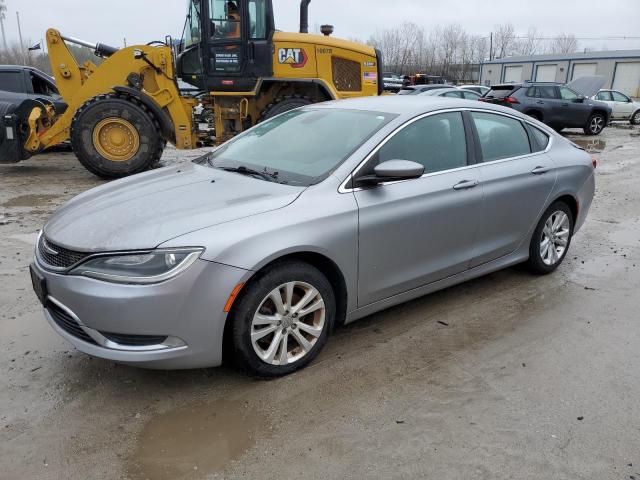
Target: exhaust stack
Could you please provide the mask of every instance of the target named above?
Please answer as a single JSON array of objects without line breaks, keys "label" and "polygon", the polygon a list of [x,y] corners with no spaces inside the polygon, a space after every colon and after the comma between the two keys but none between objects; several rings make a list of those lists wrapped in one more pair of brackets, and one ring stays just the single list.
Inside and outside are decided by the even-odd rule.
[{"label": "exhaust stack", "polygon": [[308,33],[308,7],[311,1],[312,0],[301,0],[300,9],[300,33]]}]

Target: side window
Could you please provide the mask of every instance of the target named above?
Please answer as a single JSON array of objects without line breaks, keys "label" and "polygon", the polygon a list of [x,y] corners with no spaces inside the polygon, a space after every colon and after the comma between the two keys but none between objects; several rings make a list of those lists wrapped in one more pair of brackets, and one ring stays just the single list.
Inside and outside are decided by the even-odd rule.
[{"label": "side window", "polygon": [[539,94],[538,87],[532,86],[527,89],[526,94],[527,97],[534,98],[539,97]]},{"label": "side window", "polygon": [[569,88],[567,87],[560,87],[560,94],[562,99],[565,100],[574,100],[578,98],[579,98],[579,94],[578,94]]},{"label": "side window", "polygon": [[462,92],[452,91],[451,92],[447,92],[442,95],[444,97],[454,98],[458,98],[461,99],[462,97]]},{"label": "side window", "polygon": [[22,72],[14,71],[5,71],[0,73],[0,90],[2,90],[17,93],[25,93],[25,89],[23,76]]},{"label": "side window", "polygon": [[544,151],[547,147],[549,143],[549,136],[541,130],[531,125],[528,125],[529,130],[533,138],[532,144],[534,152]]},{"label": "side window", "polygon": [[476,93],[468,91],[464,91],[466,92],[462,92],[463,98],[470,100],[476,100],[481,97],[480,96],[480,95]]},{"label": "side window", "polygon": [[625,95],[621,93],[616,91],[611,91],[613,92],[610,92],[613,98],[613,101],[626,103],[630,102],[630,99]]},{"label": "side window", "polygon": [[528,136],[521,122],[517,120],[501,115],[489,113],[471,112],[472,117],[478,133],[484,162],[486,162],[524,155],[531,153],[531,149]]},{"label": "side window", "polygon": [[250,39],[265,39],[267,34],[266,0],[250,0],[248,4],[250,28]]},{"label": "side window", "polygon": [[31,72],[30,76],[32,84],[34,94],[37,94],[50,96],[58,93],[57,89],[49,82],[43,78]]},{"label": "side window", "polygon": [[397,159],[410,160],[425,165],[425,173],[430,173],[467,166],[466,136],[461,112],[452,112],[432,115],[416,121],[400,131],[378,150],[374,157],[372,167],[387,160]]},{"label": "side window", "polygon": [[538,89],[538,97],[542,98],[553,99],[557,98],[555,87],[551,86],[539,86]]},{"label": "side window", "polygon": [[602,101],[612,101],[612,99],[611,92],[606,91],[602,91],[597,94],[596,99]]}]

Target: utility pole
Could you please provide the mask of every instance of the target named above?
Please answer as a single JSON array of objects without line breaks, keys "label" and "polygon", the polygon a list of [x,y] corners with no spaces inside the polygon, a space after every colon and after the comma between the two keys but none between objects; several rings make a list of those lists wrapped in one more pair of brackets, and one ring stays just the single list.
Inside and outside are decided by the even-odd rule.
[{"label": "utility pole", "polygon": [[490,61],[493,60],[493,32],[491,32],[490,37],[490,46],[489,59]]},{"label": "utility pole", "polygon": [[5,14],[7,8],[4,2],[4,0],[0,0],[0,27],[2,35],[3,45],[5,51],[9,50],[8,49],[6,41],[6,38],[4,26],[4,21],[6,17]]},{"label": "utility pole", "polygon": [[26,58],[24,54],[24,47],[23,40],[21,32],[20,20],[19,13],[20,12],[16,11],[17,22],[18,28],[20,46],[20,50],[23,60],[23,62],[26,66]]}]

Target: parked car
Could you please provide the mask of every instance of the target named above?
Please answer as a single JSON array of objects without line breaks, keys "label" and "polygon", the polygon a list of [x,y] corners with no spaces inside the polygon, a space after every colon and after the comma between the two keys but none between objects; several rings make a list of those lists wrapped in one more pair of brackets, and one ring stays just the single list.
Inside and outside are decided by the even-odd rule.
[{"label": "parked car", "polygon": [[448,88],[432,89],[421,93],[418,95],[425,96],[439,96],[451,98],[455,98],[471,100],[478,100],[482,97],[480,94],[474,91],[453,87]]},{"label": "parked car", "polygon": [[460,88],[474,91],[480,94],[481,95],[483,95],[489,91],[490,89],[489,87],[481,85],[474,85],[468,84],[466,85],[459,85],[458,88]]},{"label": "parked car", "polygon": [[27,99],[44,99],[53,103],[56,112],[62,113],[66,110],[67,106],[60,95],[56,86],[54,79],[45,73],[35,68],[26,66],[4,65],[0,65],[0,102],[4,102],[14,104],[18,104]]},{"label": "parked car", "polygon": [[383,79],[384,89],[389,91],[393,91],[397,92],[407,83],[404,76],[395,73],[389,72],[385,72],[383,75]]},{"label": "parked car", "polygon": [[33,285],[53,329],[83,352],[118,362],[153,368],[188,368],[220,365],[224,343],[238,363],[253,373],[265,376],[285,375],[309,363],[324,346],[333,327],[457,283],[526,261],[535,274],[551,273],[564,261],[573,236],[585,221],[594,193],[594,162],[586,152],[537,121],[514,110],[473,101],[436,98],[379,96],[316,104],[282,114],[253,127],[193,163],[163,168],[106,184],[83,193],[57,210],[42,228],[31,269]]},{"label": "parked car", "polygon": [[640,102],[635,101],[626,95],[616,90],[600,90],[592,99],[605,103],[612,108],[611,120],[627,120],[633,125],[640,125]]},{"label": "parked car", "polygon": [[451,85],[441,84],[428,84],[426,85],[409,85],[402,88],[398,93],[400,95],[415,95],[420,94],[429,90],[436,89],[447,88]]},{"label": "parked car", "polygon": [[595,101],[590,99],[601,87],[605,80],[600,77],[583,77],[566,85],[538,82],[513,83],[493,85],[488,93],[483,96],[481,101],[510,107],[533,117],[560,131],[565,128],[582,128],[587,135],[598,135],[608,123],[611,117],[611,107],[602,102]]}]

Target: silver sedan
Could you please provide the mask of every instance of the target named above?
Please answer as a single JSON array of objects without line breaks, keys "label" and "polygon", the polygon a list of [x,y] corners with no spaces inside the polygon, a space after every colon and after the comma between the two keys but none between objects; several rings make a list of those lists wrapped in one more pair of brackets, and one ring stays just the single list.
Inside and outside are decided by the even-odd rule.
[{"label": "silver sedan", "polygon": [[472,101],[412,96],[365,98],[314,105],[282,114],[251,129],[193,163],[161,169],[113,182],[83,193],[59,209],[44,226],[31,269],[33,284],[51,327],[80,350],[94,356],[137,366],[168,369],[219,366],[225,349],[244,369],[262,376],[285,375],[309,363],[323,348],[333,328],[416,297],[525,261],[536,274],[550,273],[563,262],[573,236],[585,221],[594,193],[594,162],[588,154],[541,123],[510,109]]}]

